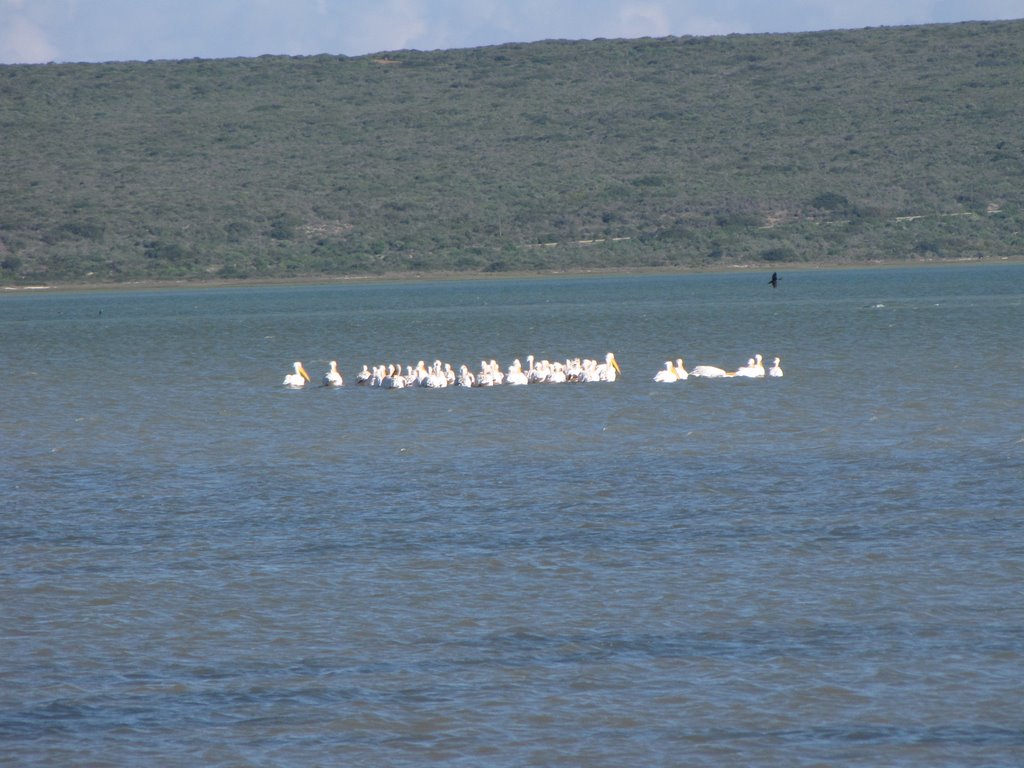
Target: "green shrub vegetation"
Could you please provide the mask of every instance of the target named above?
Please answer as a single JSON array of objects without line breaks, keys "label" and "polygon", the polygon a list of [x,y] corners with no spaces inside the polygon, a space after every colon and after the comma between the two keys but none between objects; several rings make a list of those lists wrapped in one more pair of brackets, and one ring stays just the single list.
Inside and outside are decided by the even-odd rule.
[{"label": "green shrub vegetation", "polygon": [[996,258],[1020,256],[1024,180],[1024,20],[793,34],[549,42],[433,52],[405,51],[351,58],[336,56],[0,66],[0,282],[118,281],[142,279],[271,278],[460,271],[485,273],[649,267],[680,268],[734,264],[853,263],[879,259]]}]

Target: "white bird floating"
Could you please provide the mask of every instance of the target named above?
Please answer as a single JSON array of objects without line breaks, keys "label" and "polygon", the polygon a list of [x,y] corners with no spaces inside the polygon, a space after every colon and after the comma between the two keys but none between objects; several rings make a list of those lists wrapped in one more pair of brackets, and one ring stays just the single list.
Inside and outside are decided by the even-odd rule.
[{"label": "white bird floating", "polygon": [[509,367],[505,376],[505,380],[508,385],[529,385],[529,379],[523,369],[520,361],[516,359]]},{"label": "white bird floating", "polygon": [[665,367],[657,372],[653,381],[661,383],[669,383],[679,381],[685,381],[691,374],[685,369],[683,358],[677,358],[674,362],[671,360],[665,360]]},{"label": "white bird floating", "polygon": [[678,381],[679,377],[676,371],[674,363],[670,360],[666,360],[664,369],[660,370],[654,377],[653,381],[660,383],[670,383]]},{"label": "white bird floating", "polygon": [[728,377],[732,375],[723,369],[718,367],[706,365],[699,365],[690,370],[689,375],[696,378],[717,378]]},{"label": "white bird floating", "polygon": [[456,380],[456,386],[470,388],[476,386],[476,378],[467,365],[463,364],[460,368],[459,374]]},{"label": "white bird floating", "polygon": [[406,378],[401,372],[401,368],[399,365],[391,364],[381,373],[379,386],[388,389],[401,389],[408,385]]},{"label": "white bird floating", "polygon": [[330,363],[330,368],[324,376],[322,382],[323,386],[328,387],[339,387],[343,386],[343,378],[338,369],[337,361],[333,360]]},{"label": "white bird floating", "polygon": [[448,385],[448,380],[443,369],[441,362],[436,360],[432,365],[428,371],[427,376],[420,381],[421,386],[429,388],[446,388]]},{"label": "white bird floating", "polygon": [[621,370],[612,352],[608,352],[605,357],[605,364],[597,366],[598,373],[601,381],[615,382],[617,378],[617,374],[621,374]]},{"label": "white bird floating", "polygon": [[[495,359],[481,360],[479,372],[474,374],[467,365],[460,365],[457,370],[452,364],[436,360],[428,366],[422,359],[414,366],[396,364],[364,365],[355,378],[357,384],[388,389],[399,389],[412,386],[433,389],[452,387],[466,388],[487,387],[506,384],[516,386],[535,384],[590,382],[615,382],[622,371],[613,353],[608,352],[603,359],[568,358],[563,361],[537,360],[533,354],[526,356],[526,368],[517,357],[504,371]],[[689,378],[778,378],[783,376],[779,358],[775,357],[770,369],[766,370],[761,354],[756,354],[733,372],[716,366],[698,365],[688,372],[682,358],[665,360],[663,368],[654,375],[653,381],[663,383],[683,381]],[[293,372],[284,378],[284,386],[301,389],[310,379],[301,362],[295,362]],[[341,387],[344,382],[336,360],[332,360],[322,380],[323,387]]]},{"label": "white bird floating", "polygon": [[587,359],[582,362],[581,371],[578,381],[587,382],[614,382],[621,371],[615,358],[613,353],[610,352],[606,354],[604,362],[599,364],[596,360]]},{"label": "white bird floating", "polygon": [[283,385],[292,388],[302,388],[306,382],[310,382],[310,377],[304,368],[301,362],[297,361],[293,363],[294,372],[285,376]]},{"label": "white bird floating", "polygon": [[780,359],[776,357],[770,370],[766,373],[762,355],[758,354],[748,359],[747,363],[734,371],[727,371],[719,367],[703,365],[697,366],[689,372],[690,376],[701,378],[724,378],[728,377],[749,378],[763,378],[767,376],[777,378],[783,375],[779,365]]},{"label": "white bird floating", "polygon": [[[414,366],[397,364],[365,365],[355,377],[356,384],[387,389],[399,389],[407,387],[444,388],[451,386],[463,388],[487,387],[505,384],[512,385],[588,382],[614,382],[622,372],[613,353],[608,351],[602,363],[594,359],[571,358],[561,361],[538,360],[531,354],[525,358],[528,364],[525,369],[517,357],[504,372],[496,360],[481,360],[479,373],[474,375],[467,365],[460,365],[457,372],[451,364],[436,360],[428,367],[422,359]],[[771,368],[766,371],[761,354],[757,354],[733,372],[715,366],[699,365],[687,372],[682,357],[666,361],[653,378],[654,382],[667,383],[695,378],[779,378],[783,376],[779,357],[774,358]],[[285,376],[284,385],[291,388],[302,388],[310,379],[301,362],[294,362],[294,372]],[[344,382],[336,360],[332,360],[322,380],[323,387],[342,387]]]},{"label": "white bird floating", "polygon": [[749,378],[763,378],[765,375],[765,370],[762,361],[762,356],[758,354],[753,358],[748,359],[747,364],[741,367],[734,372],[734,376]]}]

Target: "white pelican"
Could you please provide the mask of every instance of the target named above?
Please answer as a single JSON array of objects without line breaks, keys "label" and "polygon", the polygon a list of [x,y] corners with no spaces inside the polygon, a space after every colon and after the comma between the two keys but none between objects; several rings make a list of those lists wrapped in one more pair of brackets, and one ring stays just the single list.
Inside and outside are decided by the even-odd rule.
[{"label": "white pelican", "polygon": [[410,383],[416,386],[423,386],[429,375],[429,373],[423,360],[419,360],[416,366],[414,367],[413,372],[414,379]]},{"label": "white pelican", "polygon": [[585,383],[595,382],[601,380],[597,370],[597,364],[595,360],[591,359],[584,359],[581,364],[581,371],[579,377],[579,381]]},{"label": "white pelican", "polygon": [[605,362],[597,366],[598,380],[603,381],[614,382],[621,371],[613,353],[609,351],[605,357]]},{"label": "white pelican", "polygon": [[755,378],[763,378],[766,372],[763,363],[763,359],[762,355],[758,353],[759,354],[755,354],[753,366],[753,373]]},{"label": "white pelican", "polygon": [[449,385],[440,361],[435,361],[428,371],[426,377],[420,381],[420,386],[428,388],[445,388]]},{"label": "white pelican", "polygon": [[655,375],[653,381],[661,383],[669,383],[678,381],[679,377],[676,372],[673,361],[669,360],[665,362],[665,367]]},{"label": "white pelican", "polygon": [[528,368],[525,372],[529,383],[543,383],[549,380],[551,372],[551,363],[547,360],[535,361],[533,354],[527,356]]},{"label": "white pelican", "polygon": [[734,375],[725,371],[724,369],[718,367],[706,365],[699,365],[689,371],[689,376],[700,378],[715,378],[728,377]]},{"label": "white pelican", "polygon": [[565,383],[567,380],[567,376],[565,366],[559,362],[551,363],[551,368],[546,380],[549,383]]},{"label": "white pelican", "polygon": [[583,378],[583,365],[580,358],[575,358],[571,359],[567,359],[565,365],[565,370],[566,380],[570,382],[580,382]]},{"label": "white pelican", "polygon": [[305,382],[309,382],[310,378],[303,366],[301,362],[296,361],[293,365],[294,372],[288,375],[284,378],[283,385],[293,388],[300,388],[304,386]]},{"label": "white pelican", "polygon": [[762,378],[765,374],[765,370],[762,362],[763,358],[760,354],[756,354],[754,358],[748,359],[747,364],[736,371],[734,376],[753,378]]},{"label": "white pelican", "polygon": [[508,368],[505,378],[505,382],[509,385],[527,385],[529,382],[527,375],[523,372],[520,360],[516,359]]},{"label": "white pelican", "polygon": [[333,360],[330,363],[330,370],[324,375],[322,383],[324,387],[338,387],[343,386],[343,379],[341,374],[338,370],[337,361]]},{"label": "white pelican", "polygon": [[364,364],[361,371],[356,376],[356,383],[359,385],[366,385],[370,382],[372,375],[368,367],[368,365]]},{"label": "white pelican", "polygon": [[463,387],[472,387],[476,385],[476,380],[473,374],[469,370],[468,365],[462,364],[460,368],[459,374],[456,380],[456,386]]},{"label": "white pelican", "polygon": [[682,358],[676,358],[674,370],[679,380],[685,380],[689,377],[689,373],[686,370],[684,366],[684,362]]},{"label": "white pelican", "polygon": [[498,362],[494,359],[490,359],[487,363],[487,373],[491,385],[502,385],[505,381],[505,375],[502,371]]},{"label": "white pelican", "polygon": [[757,371],[755,365],[755,358],[749,358],[746,364],[735,371],[730,375],[741,377],[748,377],[752,378],[757,376]]},{"label": "white pelican", "polygon": [[381,380],[380,387],[388,389],[398,389],[406,387],[405,377],[401,373],[401,365],[389,364],[385,373]]},{"label": "white pelican", "polygon": [[781,362],[779,357],[775,357],[772,365],[768,372],[768,376],[773,377],[783,377],[784,375],[782,368],[781,370],[780,362]]},{"label": "white pelican", "polygon": [[430,370],[430,378],[432,383],[435,388],[443,388],[449,386],[449,380],[443,364],[440,360],[435,360]]},{"label": "white pelican", "polygon": [[524,372],[526,375],[529,383],[534,383],[534,377],[536,372],[535,361],[535,356],[532,354],[528,354],[526,358],[528,366]]},{"label": "white pelican", "polygon": [[476,386],[487,387],[501,383],[499,379],[500,372],[493,367],[491,363],[485,360],[481,360],[481,364],[480,371],[476,378]]}]

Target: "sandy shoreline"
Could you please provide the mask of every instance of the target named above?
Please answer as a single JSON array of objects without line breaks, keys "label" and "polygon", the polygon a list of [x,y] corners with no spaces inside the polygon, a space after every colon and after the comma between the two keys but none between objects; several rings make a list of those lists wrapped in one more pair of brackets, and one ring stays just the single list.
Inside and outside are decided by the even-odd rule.
[{"label": "sandy shoreline", "polygon": [[491,273],[462,272],[391,273],[376,275],[312,276],[285,278],[142,280],[118,282],[77,282],[0,286],[0,296],[29,293],[194,289],[236,287],[366,284],[397,282],[420,282],[559,278],[641,275],[723,274],[744,271],[763,274],[824,270],[972,265],[1022,264],[1024,259],[1024,255],[1015,258],[1005,257],[990,260],[978,258],[914,260],[876,260],[853,263],[809,262],[755,265],[751,264],[718,265],[711,267],[647,268],[643,267],[545,271],[515,271]]}]

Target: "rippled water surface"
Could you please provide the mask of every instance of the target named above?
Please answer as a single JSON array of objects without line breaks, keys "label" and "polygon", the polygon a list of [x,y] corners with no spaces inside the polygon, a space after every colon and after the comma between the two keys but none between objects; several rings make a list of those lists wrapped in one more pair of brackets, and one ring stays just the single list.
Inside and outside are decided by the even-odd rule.
[{"label": "rippled water surface", "polygon": [[[0,413],[0,763],[15,765],[366,765],[421,766],[1020,765],[1024,760],[1024,267],[1009,265],[786,273],[775,291],[761,273],[13,295],[0,296],[0,356],[6,376]],[[279,382],[298,359],[317,381],[334,358],[351,382],[362,363],[444,360],[477,368],[481,359],[600,357],[611,349],[624,370],[616,383],[455,390],[284,389]],[[783,380],[651,382],[667,358],[734,368],[756,352],[783,358]]]}]

